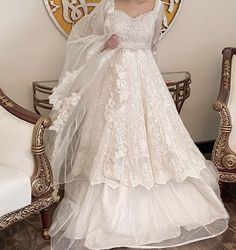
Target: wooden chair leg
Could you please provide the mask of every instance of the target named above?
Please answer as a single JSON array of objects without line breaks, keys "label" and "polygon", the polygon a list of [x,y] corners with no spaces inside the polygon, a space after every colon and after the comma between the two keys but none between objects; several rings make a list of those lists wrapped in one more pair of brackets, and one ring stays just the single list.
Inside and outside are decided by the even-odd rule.
[{"label": "wooden chair leg", "polygon": [[228,183],[222,182],[221,181],[219,182],[221,194],[221,198],[224,202],[228,202],[231,201],[231,197],[232,198],[228,192]]},{"label": "wooden chair leg", "polygon": [[48,232],[50,227],[52,223],[52,213],[53,215],[52,208],[50,207],[46,208],[44,210],[40,211],[41,215],[42,227],[42,236],[45,240],[49,240],[50,238],[49,234]]},{"label": "wooden chair leg", "polygon": [[221,181],[219,181],[220,190],[221,196],[222,200],[223,199],[225,190],[225,183]]}]

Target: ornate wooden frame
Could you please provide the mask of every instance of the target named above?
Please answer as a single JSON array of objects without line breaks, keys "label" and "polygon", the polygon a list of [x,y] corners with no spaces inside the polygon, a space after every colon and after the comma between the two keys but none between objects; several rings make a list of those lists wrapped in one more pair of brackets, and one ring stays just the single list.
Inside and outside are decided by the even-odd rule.
[{"label": "ornate wooden frame", "polygon": [[19,106],[3,93],[3,92],[0,88],[0,105],[6,110],[15,116],[29,123],[34,124],[34,127],[32,137],[32,152],[34,156],[35,162],[35,166],[33,176],[31,177],[32,197],[32,203],[29,205],[23,208],[0,217],[0,230],[5,228],[10,225],[27,217],[32,214],[40,212],[42,217],[42,233],[44,238],[49,239],[48,230],[51,224],[51,219],[47,207],[54,203],[58,199],[53,194],[54,190],[52,184],[53,183],[52,172],[49,162],[45,153],[45,148],[43,140],[44,131],[52,124],[50,118],[41,116],[25,109]]},{"label": "ornate wooden frame", "polygon": [[227,47],[223,51],[222,73],[220,91],[217,100],[214,102],[213,107],[220,115],[221,118],[220,123],[219,133],[217,138],[215,142],[212,154],[212,159],[219,171],[220,179],[221,182],[236,182],[236,153],[230,148],[228,139],[232,129],[232,125],[231,116],[229,110],[227,106],[230,93],[231,81],[231,71],[232,61],[233,55],[236,55],[236,48]]}]

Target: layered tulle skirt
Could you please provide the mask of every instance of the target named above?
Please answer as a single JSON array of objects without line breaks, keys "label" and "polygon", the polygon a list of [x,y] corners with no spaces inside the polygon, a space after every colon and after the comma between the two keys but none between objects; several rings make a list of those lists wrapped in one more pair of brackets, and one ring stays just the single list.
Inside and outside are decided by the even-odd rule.
[{"label": "layered tulle skirt", "polygon": [[75,183],[71,183],[67,186],[65,196],[57,212],[51,231],[53,249],[77,249],[81,250],[86,249],[108,249],[116,247],[149,248],[159,248],[171,246],[176,246],[192,242],[217,236],[227,229],[228,219],[228,215],[219,197],[219,189],[216,178],[215,171],[209,163],[207,168],[202,171],[198,179],[192,178],[188,178],[180,184],[173,179],[164,185],[155,185],[148,190],[140,185],[134,188],[122,185],[114,189],[104,183],[100,184],[92,185],[87,181],[83,181]]},{"label": "layered tulle skirt", "polygon": [[211,161],[206,160],[195,145],[178,114],[171,96],[162,78],[159,70],[150,50],[138,50],[134,51],[122,49],[114,56],[109,68],[99,82],[94,87],[94,91],[89,95],[90,106],[84,120],[79,133],[79,145],[74,158],[72,171],[73,181],[66,184],[64,198],[56,211],[50,233],[52,237],[52,249],[60,250],[69,249],[108,249],[117,247],[148,248],[158,248],[181,245],[198,240],[214,237],[226,231],[228,223],[228,214],[220,198],[217,170]]}]

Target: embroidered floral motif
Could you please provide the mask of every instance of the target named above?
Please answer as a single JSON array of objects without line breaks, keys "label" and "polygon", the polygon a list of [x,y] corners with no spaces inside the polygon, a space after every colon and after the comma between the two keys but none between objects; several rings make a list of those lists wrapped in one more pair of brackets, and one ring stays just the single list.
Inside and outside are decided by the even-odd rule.
[{"label": "embroidered floral motif", "polygon": [[60,83],[57,87],[53,88],[53,92],[49,97],[49,101],[52,105],[53,103],[53,109],[55,110],[59,110],[63,102],[62,97],[61,99],[63,91],[68,91],[70,85],[73,84],[74,81],[77,76],[78,72],[76,70],[72,72],[66,71],[65,74]]},{"label": "embroidered floral motif", "polygon": [[70,97],[66,98],[65,99],[58,113],[57,119],[53,122],[53,125],[48,129],[53,130],[54,130],[57,132],[59,132],[63,128],[69,117],[71,115],[72,107],[77,105],[77,104],[81,97],[80,95],[74,92],[75,93],[72,93]]}]

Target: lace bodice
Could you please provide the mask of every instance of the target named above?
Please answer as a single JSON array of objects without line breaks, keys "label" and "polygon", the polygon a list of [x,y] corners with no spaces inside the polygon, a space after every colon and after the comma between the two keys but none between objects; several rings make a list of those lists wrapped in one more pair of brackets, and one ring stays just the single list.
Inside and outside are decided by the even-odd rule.
[{"label": "lace bodice", "polygon": [[119,37],[119,47],[126,49],[152,49],[153,53],[156,48],[156,44],[159,38],[160,34],[160,30],[162,17],[163,13],[162,8],[162,3],[160,0],[156,0],[155,6],[154,6],[153,10],[146,12],[135,17],[131,17],[122,10],[115,9],[115,5],[114,0],[109,1],[109,5],[110,4],[106,19],[105,20],[105,28],[107,32],[111,32],[117,34]]}]

